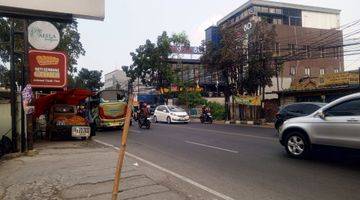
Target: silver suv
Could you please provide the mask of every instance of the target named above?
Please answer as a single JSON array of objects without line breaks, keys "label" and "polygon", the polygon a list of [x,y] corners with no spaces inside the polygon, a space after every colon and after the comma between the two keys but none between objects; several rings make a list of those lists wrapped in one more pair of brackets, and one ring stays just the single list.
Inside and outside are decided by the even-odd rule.
[{"label": "silver suv", "polygon": [[280,128],[279,133],[279,138],[280,142],[285,148],[287,153],[292,156],[299,158],[306,157],[310,152],[312,145],[325,145],[360,149],[360,93],[350,95],[346,96],[332,102],[321,108],[312,114],[304,117],[293,118],[286,121],[284,123]]}]

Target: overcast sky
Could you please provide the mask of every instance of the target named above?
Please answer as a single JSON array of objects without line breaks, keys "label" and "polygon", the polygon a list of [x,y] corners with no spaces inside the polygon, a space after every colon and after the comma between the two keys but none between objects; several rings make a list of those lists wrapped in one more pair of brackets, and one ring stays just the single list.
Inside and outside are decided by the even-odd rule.
[{"label": "overcast sky", "polygon": [[[85,67],[91,69],[100,69],[107,73],[115,69],[120,69],[122,65],[127,65],[131,64],[131,59],[129,53],[133,51],[147,39],[155,41],[156,37],[166,30],[169,34],[184,31],[188,34],[192,45],[199,45],[205,36],[204,30],[211,25],[216,24],[216,22],[227,14],[243,4],[246,0],[106,0],[106,15],[104,21],[97,21],[79,20],[79,29],[81,36],[81,40],[86,51],[86,55],[81,57],[78,62],[78,68]],[[345,24],[360,19],[360,0],[278,0],[284,2],[324,7],[333,8],[342,10],[341,15],[341,24]],[[360,55],[355,56],[346,57],[346,70],[360,68]]]}]

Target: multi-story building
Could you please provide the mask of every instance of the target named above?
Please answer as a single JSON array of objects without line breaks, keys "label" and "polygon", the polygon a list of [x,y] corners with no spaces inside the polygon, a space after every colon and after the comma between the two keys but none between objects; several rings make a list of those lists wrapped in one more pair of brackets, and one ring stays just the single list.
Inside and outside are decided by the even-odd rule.
[{"label": "multi-story building", "polygon": [[124,71],[120,70],[115,70],[111,72],[106,74],[105,73],[105,78],[104,89],[119,90],[127,90],[128,88],[128,80],[129,80]]},{"label": "multi-story building", "polygon": [[263,21],[273,24],[276,32],[275,43],[273,51],[276,56],[285,58],[282,74],[283,77],[290,77],[294,80],[298,80],[304,77],[318,77],[323,74],[344,71],[343,46],[343,35],[340,29],[340,10],[293,4],[261,0],[251,0],[246,3],[227,15],[217,23],[217,27],[213,25],[206,30],[206,40],[215,43],[219,43],[219,33],[224,29],[230,28],[241,29],[246,31],[253,28],[256,22]]}]

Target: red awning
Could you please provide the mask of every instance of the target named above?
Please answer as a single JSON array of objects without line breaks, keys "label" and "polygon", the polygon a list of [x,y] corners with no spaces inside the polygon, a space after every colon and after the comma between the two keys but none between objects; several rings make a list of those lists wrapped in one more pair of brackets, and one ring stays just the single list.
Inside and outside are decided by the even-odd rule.
[{"label": "red awning", "polygon": [[38,117],[43,114],[48,110],[50,109],[52,105],[57,104],[59,104],[78,105],[88,97],[89,97],[93,94],[90,90],[82,89],[73,89],[65,91],[59,92],[42,97],[38,98],[35,102],[35,117]]}]

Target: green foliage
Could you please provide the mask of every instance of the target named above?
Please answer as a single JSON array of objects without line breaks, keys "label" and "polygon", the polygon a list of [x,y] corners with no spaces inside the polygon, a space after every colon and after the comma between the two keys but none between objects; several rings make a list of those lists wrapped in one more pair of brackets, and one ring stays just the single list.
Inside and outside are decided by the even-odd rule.
[{"label": "green foliage", "polygon": [[225,109],[224,105],[222,105],[216,102],[210,102],[203,98],[199,92],[187,92],[187,93],[183,91],[184,92],[179,93],[178,98],[180,104],[185,105],[186,105],[186,101],[188,104],[190,109],[191,108],[195,108],[195,107],[204,105],[208,106],[211,110],[212,116],[213,114],[214,119],[219,120],[223,120],[225,117]]},{"label": "green foliage", "polygon": [[4,66],[0,64],[0,86],[5,87],[9,87],[10,85],[10,81],[9,79],[10,75],[10,71]]},{"label": "green foliage", "polygon": [[146,40],[145,44],[138,47],[135,51],[130,53],[130,54],[134,63],[130,66],[124,66],[122,67],[126,74],[130,79],[131,84],[138,78],[140,78],[141,82],[146,85],[154,86],[158,88],[163,87],[171,82],[172,78],[172,74],[170,70],[169,64],[166,62],[171,52],[170,47],[170,39],[165,31],[162,35],[158,36],[157,43],[153,43],[149,40]]},{"label": "green foliage", "polygon": [[225,107],[219,103],[215,102],[207,102],[206,105],[210,108],[211,112],[212,115],[214,119],[219,120],[224,120],[225,118]]},{"label": "green foliage", "polygon": [[138,47],[135,51],[130,53],[130,54],[134,63],[130,66],[123,66],[122,68],[126,74],[130,79],[130,83],[133,83],[138,77],[143,84],[150,86],[154,86],[158,89],[162,87],[169,87],[171,83],[175,82],[175,76],[170,64],[169,65],[168,59],[171,53],[170,45],[179,46],[190,45],[188,38],[184,32],[178,34],[174,34],[170,38],[165,31],[157,38],[157,43],[150,42],[152,41],[146,40],[145,44]]},{"label": "green foliage", "polygon": [[267,86],[271,86],[272,84],[271,78],[276,75],[276,67],[273,66],[273,60],[272,50],[275,45],[275,38],[276,34],[274,26],[270,25],[265,22],[259,22],[254,27],[255,31],[251,35],[249,39],[249,46],[248,50],[249,54],[249,61],[248,59],[249,66],[245,72],[244,83],[244,87],[246,91],[250,94],[255,94],[258,90],[260,88]]},{"label": "green foliage", "polygon": [[70,79],[69,82],[73,88],[80,88],[92,90],[98,90],[105,84],[101,82],[102,72],[103,71],[93,70],[89,70],[85,68],[83,68],[79,71],[78,75],[73,78]]},{"label": "green foliage", "polygon": [[186,105],[187,102],[189,106],[191,108],[193,108],[200,105],[204,105],[206,104],[206,100],[203,98],[199,92],[186,92],[182,91],[182,92],[178,94],[178,99],[180,104],[185,105]]}]

